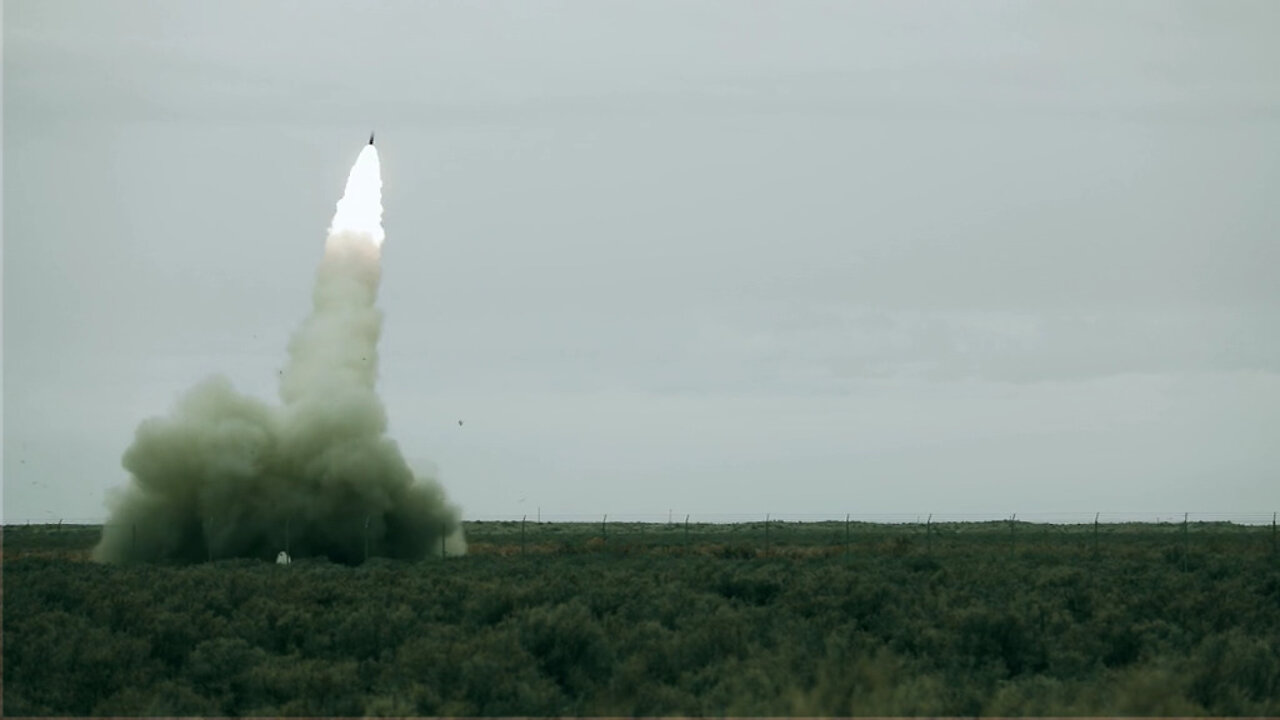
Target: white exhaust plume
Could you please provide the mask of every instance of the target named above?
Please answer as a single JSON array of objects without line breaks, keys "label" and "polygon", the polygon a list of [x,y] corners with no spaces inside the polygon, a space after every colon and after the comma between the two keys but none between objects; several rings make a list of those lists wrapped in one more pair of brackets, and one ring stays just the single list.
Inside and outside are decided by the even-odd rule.
[{"label": "white exhaust plume", "polygon": [[386,433],[387,415],[375,389],[381,313],[375,306],[383,241],[380,168],[376,147],[366,144],[352,169],[331,225],[313,292],[313,310],[289,343],[289,362],[281,377],[281,407],[236,393],[225,378],[213,377],[186,393],[168,417],[144,420],[123,459],[133,481],[110,499],[112,514],[94,554],[99,561],[158,560],[196,561],[229,557],[274,558],[279,547],[290,547],[289,557],[325,556],[338,562],[357,563],[369,556],[417,559],[433,554],[466,552],[457,509],[446,502],[442,488],[433,479],[416,477]]},{"label": "white exhaust plume", "polygon": [[368,235],[377,248],[381,246],[385,237],[381,222],[382,215],[381,194],[381,175],[379,157],[375,146],[368,143],[360,153],[349,174],[344,193],[337,205],[337,209],[330,228],[330,236],[344,232]]}]

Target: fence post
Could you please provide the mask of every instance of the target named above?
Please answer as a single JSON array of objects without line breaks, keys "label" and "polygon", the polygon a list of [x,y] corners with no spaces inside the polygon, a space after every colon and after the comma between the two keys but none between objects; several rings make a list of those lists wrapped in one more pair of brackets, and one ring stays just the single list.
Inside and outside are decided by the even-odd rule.
[{"label": "fence post", "polygon": [[931,555],[932,540],[931,531],[931,522],[932,514],[929,514],[926,524],[927,554]]},{"label": "fence post", "polygon": [[767,513],[765,523],[765,556],[768,556],[770,549],[769,527],[770,523],[770,514]]},{"label": "fence post", "polygon": [[850,556],[850,514],[846,514],[845,531],[845,555],[847,561]]},{"label": "fence post", "polygon": [[525,555],[525,525],[527,518],[527,514],[522,517],[520,535],[521,556]]},{"label": "fence post", "polygon": [[1016,518],[1016,512],[1010,517],[1010,542],[1011,554],[1014,554],[1016,550],[1015,526]]},{"label": "fence post", "polygon": [[602,522],[602,532],[603,538],[607,543],[607,513],[603,515]]},{"label": "fence post", "polygon": [[1189,548],[1189,531],[1188,523],[1189,513],[1184,513],[1183,536],[1184,541],[1183,546],[1183,569],[1185,573],[1187,570],[1187,563]]},{"label": "fence post", "polygon": [[1098,553],[1098,540],[1099,522],[1100,512],[1096,512],[1093,530],[1093,549],[1095,557]]}]

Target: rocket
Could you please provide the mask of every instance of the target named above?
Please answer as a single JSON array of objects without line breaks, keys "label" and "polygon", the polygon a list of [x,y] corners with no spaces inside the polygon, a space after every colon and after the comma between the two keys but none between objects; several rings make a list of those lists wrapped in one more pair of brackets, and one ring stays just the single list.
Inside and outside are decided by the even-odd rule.
[{"label": "rocket", "polygon": [[370,136],[368,145],[374,145],[374,133],[372,130]]}]

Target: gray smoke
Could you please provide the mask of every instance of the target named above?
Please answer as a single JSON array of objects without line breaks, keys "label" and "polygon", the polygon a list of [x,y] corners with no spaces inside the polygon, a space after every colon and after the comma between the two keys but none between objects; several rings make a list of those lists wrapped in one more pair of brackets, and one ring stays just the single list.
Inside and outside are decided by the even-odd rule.
[{"label": "gray smoke", "polygon": [[293,557],[324,556],[336,562],[358,563],[368,555],[415,560],[432,554],[465,552],[458,509],[447,502],[442,488],[433,478],[416,477],[387,433],[387,416],[374,387],[382,313],[374,306],[380,278],[380,244],[367,232],[338,229],[330,232],[316,279],[312,312],[290,341],[288,364],[281,377],[281,405],[275,406],[236,392],[224,377],[212,377],[185,393],[168,416],[143,421],[122,460],[132,481],[109,497],[111,515],[93,557],[98,561],[167,560],[198,562],[211,558],[250,557],[271,560],[286,547]]}]

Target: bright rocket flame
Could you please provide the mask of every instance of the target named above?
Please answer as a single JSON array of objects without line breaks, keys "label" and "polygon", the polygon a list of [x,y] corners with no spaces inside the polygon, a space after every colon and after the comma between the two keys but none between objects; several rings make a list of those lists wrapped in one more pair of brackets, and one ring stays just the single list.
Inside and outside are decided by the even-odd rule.
[{"label": "bright rocket flame", "polygon": [[369,144],[364,146],[349,174],[343,196],[338,202],[330,230],[330,235],[345,232],[368,235],[375,247],[380,247],[385,237],[381,222],[382,215],[380,163],[375,145]]}]

